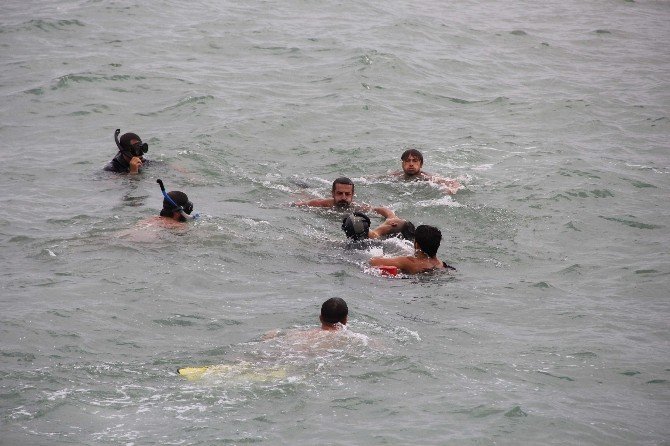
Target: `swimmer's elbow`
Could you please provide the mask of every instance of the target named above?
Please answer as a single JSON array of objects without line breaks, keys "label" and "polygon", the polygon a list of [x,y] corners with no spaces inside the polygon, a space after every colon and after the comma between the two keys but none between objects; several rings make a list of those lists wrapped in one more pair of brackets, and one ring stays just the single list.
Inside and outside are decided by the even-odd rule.
[{"label": "swimmer's elbow", "polygon": [[396,217],[395,213],[391,210],[387,208],[383,207],[377,207],[373,209],[376,212],[380,215],[387,219]]}]

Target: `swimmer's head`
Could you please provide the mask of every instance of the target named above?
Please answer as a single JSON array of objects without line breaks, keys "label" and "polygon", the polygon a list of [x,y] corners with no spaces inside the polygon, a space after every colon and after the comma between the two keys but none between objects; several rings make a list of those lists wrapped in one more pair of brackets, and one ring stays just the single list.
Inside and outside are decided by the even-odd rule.
[{"label": "swimmer's head", "polygon": [[148,143],[142,143],[141,137],[134,133],[124,133],[120,138],[118,144],[121,151],[133,156],[141,157],[145,153],[148,151]]},{"label": "swimmer's head", "polygon": [[368,238],[369,230],[371,222],[368,216],[361,212],[354,212],[356,213],[350,214],[343,219],[342,228],[348,238],[355,240],[359,240]]},{"label": "swimmer's head", "polygon": [[415,149],[408,149],[401,155],[402,167],[405,174],[410,176],[419,174],[423,165],[423,156],[419,150]]},{"label": "swimmer's head", "polygon": [[[189,201],[188,196],[184,193],[180,191],[172,191],[167,193],[167,194],[174,202],[177,206],[172,203],[166,198],[164,198],[163,203],[163,208],[160,212],[160,216],[167,217],[173,217],[173,214],[182,210],[187,214],[190,215],[193,210],[193,204]],[[184,221],[186,220],[182,215],[179,221]]]},{"label": "swimmer's head", "polygon": [[335,179],[332,185],[332,196],[334,200],[336,206],[341,207],[348,207],[353,200],[354,192],[354,184],[352,180],[346,177],[342,177]]},{"label": "swimmer's head", "polygon": [[425,225],[421,225],[416,228],[415,235],[415,242],[418,248],[431,258],[435,257],[440,245],[442,235],[440,230],[433,226]]},{"label": "swimmer's head", "polygon": [[408,221],[405,221],[402,226],[400,230],[400,235],[403,239],[413,241],[415,238],[415,234],[416,230],[414,224]]},{"label": "swimmer's head", "polygon": [[335,297],[329,299],[322,304],[320,317],[321,323],[332,324],[340,323],[346,326],[348,314],[348,307],[346,303],[342,298]]}]

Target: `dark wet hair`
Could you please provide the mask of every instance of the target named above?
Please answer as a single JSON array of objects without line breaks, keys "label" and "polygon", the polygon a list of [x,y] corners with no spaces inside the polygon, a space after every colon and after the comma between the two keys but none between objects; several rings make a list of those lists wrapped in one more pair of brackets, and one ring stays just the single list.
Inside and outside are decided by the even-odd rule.
[{"label": "dark wet hair", "polygon": [[370,218],[365,214],[361,212],[355,212],[344,217],[342,224],[342,229],[347,237],[354,240],[358,240],[368,238],[369,229],[371,224]]},{"label": "dark wet hair", "polygon": [[[188,196],[184,193],[180,191],[173,191],[166,193],[177,205],[182,207],[187,214],[191,213],[193,209],[193,204],[189,201]],[[174,206],[171,202],[164,198],[163,203],[163,208],[160,212],[160,216],[165,217],[172,217],[174,212],[180,208]]]},{"label": "dark wet hair", "polygon": [[401,161],[405,161],[411,156],[418,158],[422,165],[424,160],[422,154],[419,150],[415,149],[406,149],[401,156]]},{"label": "dark wet hair", "polygon": [[400,235],[403,237],[401,238],[412,241],[415,239],[415,234],[416,230],[414,224],[408,221],[405,221],[400,231]]},{"label": "dark wet hair", "polygon": [[435,257],[440,245],[441,239],[442,237],[441,232],[437,227],[426,225],[421,225],[416,228],[415,235],[415,240],[421,250],[430,257]]},{"label": "dark wet hair", "polygon": [[340,184],[351,185],[352,187],[352,194],[354,190],[354,184],[352,180],[346,177],[340,177],[336,179],[335,179],[332,185],[332,192],[334,192],[336,187],[336,184]]},{"label": "dark wet hair", "polygon": [[321,315],[322,321],[331,324],[340,323],[344,324],[348,315],[348,307],[345,301],[341,298],[337,297],[333,297],[323,303],[321,309]]},{"label": "dark wet hair", "polygon": [[120,144],[125,150],[130,151],[132,147],[131,142],[131,140],[136,140],[140,142],[141,144],[141,139],[137,134],[133,133],[125,133],[120,137],[119,142]]}]

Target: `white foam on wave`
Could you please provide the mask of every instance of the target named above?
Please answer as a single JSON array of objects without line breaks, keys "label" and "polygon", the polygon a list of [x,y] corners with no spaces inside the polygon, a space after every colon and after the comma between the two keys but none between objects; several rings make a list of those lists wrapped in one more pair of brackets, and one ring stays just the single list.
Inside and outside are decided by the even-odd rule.
[{"label": "white foam on wave", "polygon": [[413,255],[414,251],[413,243],[411,241],[403,239],[396,237],[387,238],[383,243],[388,246],[395,248],[397,248],[403,252],[408,255]]},{"label": "white foam on wave", "polygon": [[457,202],[453,201],[450,196],[444,196],[444,197],[428,200],[423,200],[416,203],[417,206],[422,207],[445,206],[454,207],[459,207],[464,206]]},{"label": "white foam on wave", "polygon": [[286,186],[280,184],[276,184],[270,181],[263,181],[262,184],[266,188],[278,190],[287,193],[292,193],[293,191],[292,189]]},{"label": "white foam on wave", "polygon": [[371,257],[376,257],[383,256],[384,252],[382,246],[369,246],[369,247],[365,249],[365,253],[369,255]]},{"label": "white foam on wave", "polygon": [[396,340],[401,341],[411,341],[411,340],[419,342],[422,340],[418,332],[409,329],[405,327],[399,326],[393,327],[393,336]]},{"label": "white foam on wave", "polygon": [[262,220],[256,221],[252,219],[248,218],[243,218],[242,221],[250,226],[255,227],[255,226],[264,225],[269,225],[271,224],[267,221]]},{"label": "white foam on wave", "polygon": [[362,333],[360,333],[354,332],[350,330],[346,330],[343,334],[348,337],[357,341],[360,341],[363,346],[368,346],[370,342],[370,338],[366,335]]},{"label": "white foam on wave", "polygon": [[666,174],[670,173],[670,168],[666,167],[658,168],[660,167],[654,166],[650,166],[646,165],[638,164],[625,163],[626,166],[629,167],[641,170],[649,170],[655,173]]},{"label": "white foam on wave", "polygon": [[66,388],[67,389],[63,389],[52,392],[45,392],[49,401],[54,401],[60,399],[64,399],[72,392],[71,390]]}]

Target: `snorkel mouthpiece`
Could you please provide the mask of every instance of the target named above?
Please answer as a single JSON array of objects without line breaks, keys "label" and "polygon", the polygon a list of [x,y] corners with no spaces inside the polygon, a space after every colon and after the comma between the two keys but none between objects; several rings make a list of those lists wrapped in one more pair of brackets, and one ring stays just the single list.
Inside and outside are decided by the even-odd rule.
[{"label": "snorkel mouthpiece", "polygon": [[191,215],[193,209],[193,205],[188,199],[184,206],[178,205],[166,191],[162,179],[158,179],[156,180],[160,187],[162,193],[165,199],[165,200],[175,207],[172,210],[172,212],[179,212],[185,220],[194,220],[200,217],[198,213]]}]

